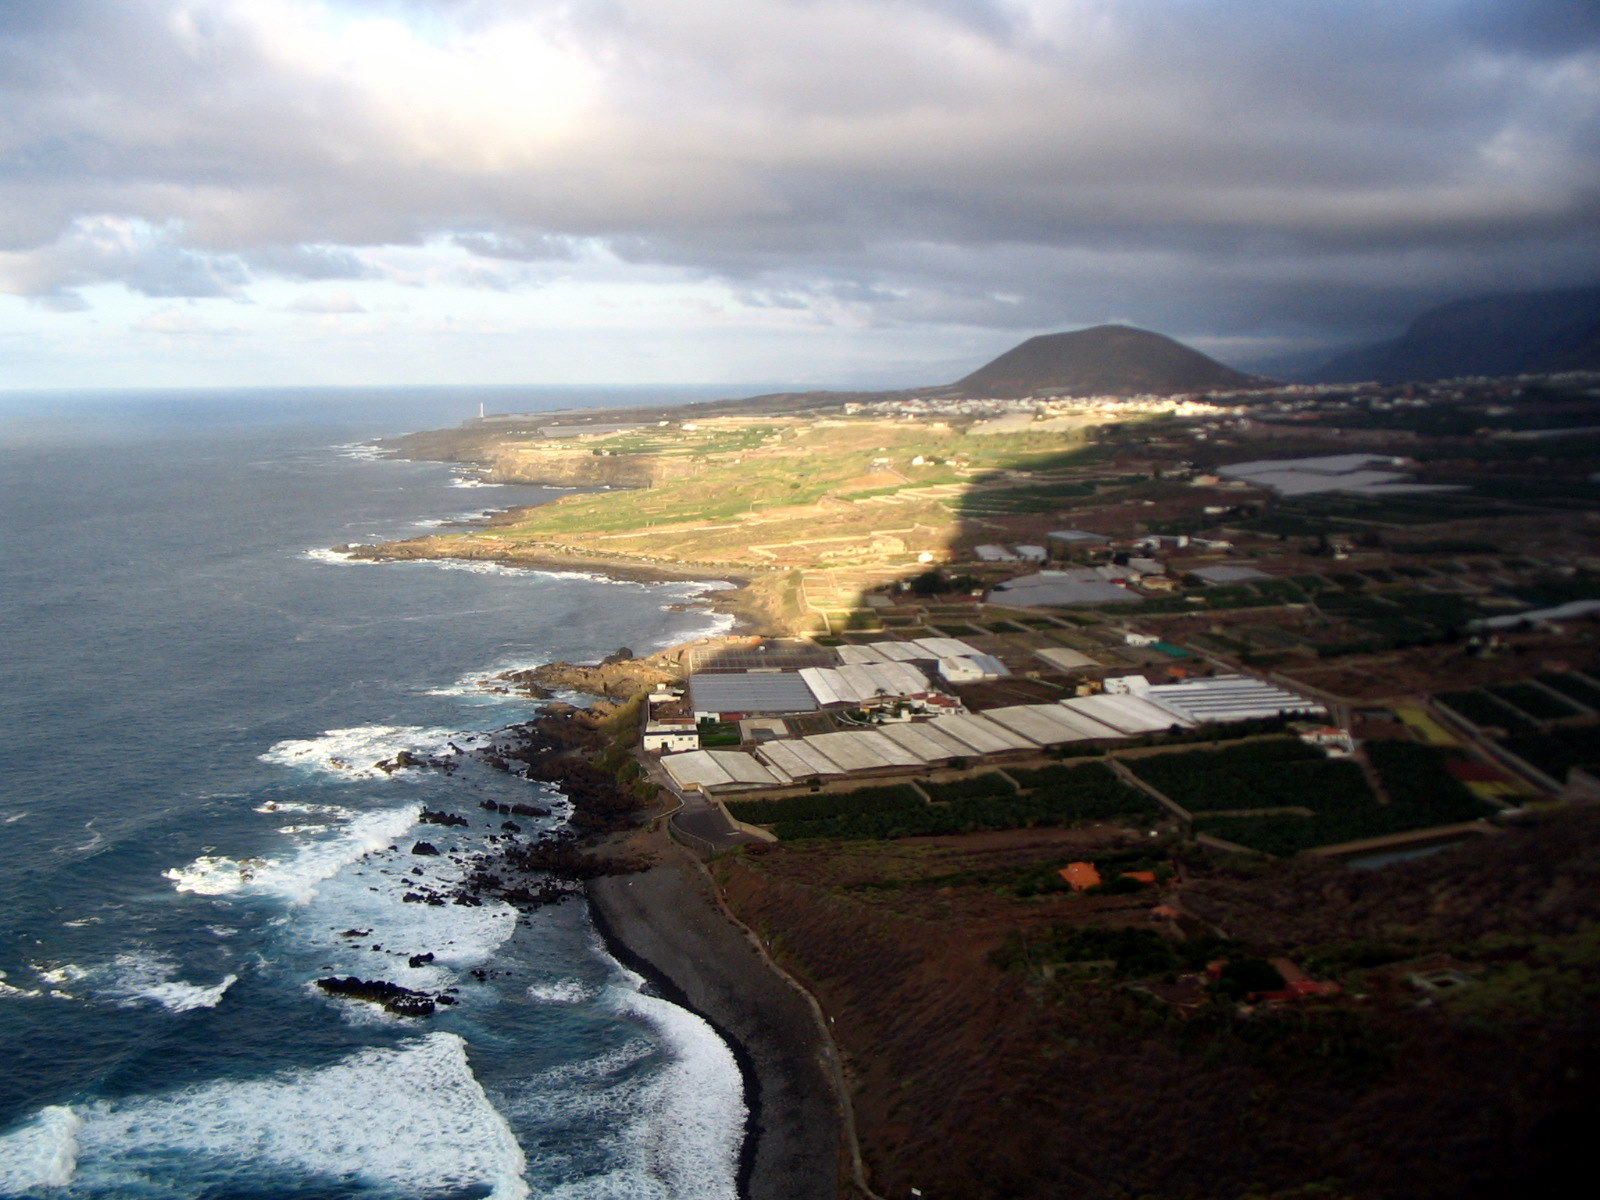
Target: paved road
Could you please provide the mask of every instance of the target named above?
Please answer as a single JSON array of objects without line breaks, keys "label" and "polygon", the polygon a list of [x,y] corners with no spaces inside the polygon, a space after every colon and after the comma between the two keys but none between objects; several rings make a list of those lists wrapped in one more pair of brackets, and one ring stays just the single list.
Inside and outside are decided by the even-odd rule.
[{"label": "paved road", "polygon": [[759,842],[764,839],[740,829],[728,818],[724,809],[692,793],[685,799],[683,808],[672,817],[675,828],[703,841],[720,850],[743,844]]}]

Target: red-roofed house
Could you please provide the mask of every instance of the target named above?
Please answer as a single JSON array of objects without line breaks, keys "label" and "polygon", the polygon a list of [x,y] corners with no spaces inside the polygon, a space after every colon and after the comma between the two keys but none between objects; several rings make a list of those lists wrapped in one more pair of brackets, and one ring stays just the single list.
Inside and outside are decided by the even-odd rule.
[{"label": "red-roofed house", "polygon": [[1074,862],[1059,871],[1060,877],[1071,886],[1073,891],[1080,892],[1099,887],[1102,881],[1099,871],[1091,862]]}]

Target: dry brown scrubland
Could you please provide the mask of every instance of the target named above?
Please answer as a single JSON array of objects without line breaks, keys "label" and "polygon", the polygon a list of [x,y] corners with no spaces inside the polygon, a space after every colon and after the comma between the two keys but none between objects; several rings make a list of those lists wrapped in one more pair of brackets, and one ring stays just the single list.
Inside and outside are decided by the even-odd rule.
[{"label": "dry brown scrubland", "polygon": [[[863,1146],[876,1188],[886,1196],[920,1193],[932,1200],[1051,1200],[1064,1195],[1121,1200],[1218,1200],[1271,1195],[1452,1200],[1500,1197],[1548,1185],[1583,1144],[1575,1139],[1600,1062],[1594,974],[1600,906],[1600,812],[1577,812],[1404,867],[1362,874],[1333,864],[1297,863],[1248,879],[1217,871],[1185,891],[1185,901],[1259,952],[1304,955],[1320,945],[1389,940],[1392,957],[1443,949],[1479,956],[1482,981],[1453,1008],[1418,1008],[1416,996],[1270,1014],[1246,1022],[1213,1012],[1183,1015],[1102,977],[1044,983],[995,966],[990,957],[1009,929],[1042,919],[1036,901],[1005,900],[944,885],[898,889],[892,904],[841,884],[841,873],[871,872],[871,846],[801,845],[723,860],[718,872],[730,906],[822,1001],[852,1078]],[[1116,924],[1139,918],[1088,904],[1074,921]],[[957,843],[929,838],[918,852],[935,857]],[[1050,901],[1057,920],[1075,901]]]}]

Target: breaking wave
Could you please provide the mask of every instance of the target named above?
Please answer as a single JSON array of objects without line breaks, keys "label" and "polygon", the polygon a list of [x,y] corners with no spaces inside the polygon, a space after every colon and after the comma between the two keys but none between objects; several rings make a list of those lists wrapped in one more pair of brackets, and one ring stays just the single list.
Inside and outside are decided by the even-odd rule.
[{"label": "breaking wave", "polygon": [[0,1136],[0,1191],[9,1194],[66,1186],[72,1179],[79,1152],[77,1137],[82,1121],[69,1107],[54,1105],[42,1109],[21,1126]]},{"label": "breaking wave", "polygon": [[330,548],[313,548],[302,551],[301,559],[332,564],[371,564],[377,560],[360,558],[356,557],[349,552]]},{"label": "breaking wave", "polygon": [[115,976],[106,994],[118,999],[122,1007],[134,1007],[143,1002],[152,1002],[173,1013],[184,1013],[198,1009],[215,1007],[239,976],[229,973],[217,984],[205,986],[171,978],[177,967],[171,960],[161,956],[144,957],[133,953],[117,955],[110,967]]},{"label": "breaking wave", "polygon": [[327,731],[317,737],[279,741],[259,757],[261,761],[280,766],[304,768],[348,779],[371,779],[406,774],[409,768],[400,767],[387,772],[377,765],[392,760],[403,751],[419,755],[436,755],[468,750],[490,744],[492,734],[415,726],[366,725]]},{"label": "breaking wave", "polygon": [[536,573],[530,569],[486,560],[434,559],[428,561],[442,570],[462,571],[477,574],[517,577],[525,577]]},{"label": "breaking wave", "polygon": [[353,818],[338,837],[311,842],[288,859],[260,858],[237,859],[203,854],[185,866],[172,868],[162,873],[179,891],[211,896],[250,892],[277,895],[296,904],[308,904],[316,895],[318,886],[369,853],[385,848],[414,825],[421,814],[421,805],[409,805],[398,809],[377,811]]},{"label": "breaking wave", "polygon": [[364,443],[358,442],[335,445],[330,448],[342,457],[353,460],[375,462],[387,460],[389,456],[385,454],[379,446],[373,443]]},{"label": "breaking wave", "polygon": [[472,1073],[461,1037],[439,1031],[392,1048],[368,1048],[326,1067],[289,1071],[264,1079],[207,1083],[162,1094],[44,1109],[23,1127],[0,1137],[0,1186],[11,1192],[74,1184],[78,1194],[99,1198],[146,1194],[153,1184],[163,1195],[202,1196],[227,1192],[274,1169],[297,1179],[354,1180],[415,1195],[488,1188],[488,1200],[527,1200],[526,1159],[512,1132]]},{"label": "breaking wave", "polygon": [[[730,1050],[700,1016],[642,991],[643,979],[618,967],[616,981],[604,989],[604,1002],[621,1015],[648,1028],[653,1036],[633,1038],[608,1053],[543,1072],[514,1102],[514,1114],[538,1127],[548,1121],[559,1126],[577,1118],[614,1129],[614,1166],[600,1174],[562,1173],[567,1180],[543,1195],[546,1200],[733,1200],[737,1194],[737,1171],[746,1115],[740,1073]],[[650,1060],[657,1060],[647,1072],[639,1068]]]},{"label": "breaking wave", "polygon": [[574,1004],[591,1002],[600,994],[594,989],[576,980],[562,980],[554,982],[529,985],[526,992],[530,998],[540,1002],[556,1004]]},{"label": "breaking wave", "polygon": [[436,528],[449,525],[484,522],[491,516],[506,510],[498,508],[485,508],[448,517],[435,517],[419,519],[413,523],[417,528]]}]

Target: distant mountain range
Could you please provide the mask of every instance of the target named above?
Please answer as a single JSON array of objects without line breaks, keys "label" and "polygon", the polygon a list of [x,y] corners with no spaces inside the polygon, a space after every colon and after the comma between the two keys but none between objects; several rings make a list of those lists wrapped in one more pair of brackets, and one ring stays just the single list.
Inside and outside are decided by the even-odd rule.
[{"label": "distant mountain range", "polygon": [[1017,398],[1046,393],[1072,396],[1157,394],[1161,395],[1245,387],[1265,382],[1228,367],[1167,336],[1123,325],[1102,325],[1078,331],[1043,335],[1028,339],[950,386],[949,394],[971,397]]},{"label": "distant mountain range", "polygon": [[1600,287],[1497,294],[1453,302],[1423,312],[1397,339],[1337,355],[1307,375],[1315,382],[1349,382],[1371,380],[1383,382],[1423,381],[1461,376],[1498,376],[1578,370],[1600,370]]}]

